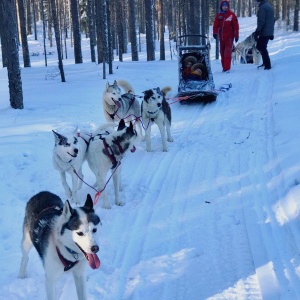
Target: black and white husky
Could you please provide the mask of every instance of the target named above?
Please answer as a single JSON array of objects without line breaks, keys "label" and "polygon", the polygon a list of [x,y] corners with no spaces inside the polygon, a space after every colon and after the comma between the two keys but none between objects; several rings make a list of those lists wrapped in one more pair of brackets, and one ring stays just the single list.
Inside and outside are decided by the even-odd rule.
[{"label": "black and white husky", "polygon": [[89,166],[96,178],[96,183],[95,185],[102,194],[103,202],[102,207],[107,209],[111,207],[107,198],[107,193],[105,187],[107,183],[107,175],[110,169],[111,170],[114,184],[115,198],[115,203],[120,206],[124,203],[120,200],[119,189],[120,191],[121,173],[120,163],[125,154],[129,150],[134,153],[135,149],[134,143],[137,141],[137,134],[131,121],[129,127],[126,126],[123,118],[119,123],[117,131],[115,131],[109,123],[100,127],[93,133],[93,137],[91,138],[87,154],[87,159]]},{"label": "black and white husky", "polygon": [[161,90],[158,86],[157,88],[150,89],[143,92],[144,96],[141,107],[142,115],[142,119],[145,127],[146,127],[145,131],[146,145],[146,151],[151,151],[151,127],[153,123],[156,123],[160,131],[162,141],[163,151],[168,151],[165,133],[167,132],[167,142],[173,142],[170,129],[171,125],[171,111],[170,107],[165,98],[165,96],[171,89],[170,87],[166,87]]},{"label": "black and white husky", "polygon": [[140,103],[136,98],[134,90],[130,83],[124,80],[115,80],[112,85],[107,82],[103,94],[103,110],[105,118],[109,122],[119,121],[121,119],[125,119],[125,122],[133,120],[136,120],[137,127],[139,132],[139,135],[142,136],[142,128],[140,120],[141,114]]},{"label": "black and white husky", "polygon": [[[57,132],[53,131],[54,136],[55,140],[55,145],[53,149],[53,166],[60,174],[61,181],[67,197],[71,198],[74,203],[78,204],[79,202],[77,195],[77,191],[81,188],[83,182],[79,178],[83,179],[82,166],[85,159],[90,137],[86,134],[82,133],[79,134],[76,129],[73,134],[63,135]],[[68,184],[66,178],[66,173],[71,174],[72,184],[72,189]]]},{"label": "black and white husky", "polygon": [[84,273],[87,261],[92,270],[100,268],[100,261],[96,253],[99,251],[96,235],[98,225],[101,224],[100,219],[93,209],[93,202],[89,194],[83,207],[72,208],[67,200],[64,204],[58,196],[47,191],[43,191],[32,197],[27,203],[23,227],[22,253],[23,253],[19,274],[19,278],[25,278],[29,252],[33,245],[36,249],[42,261],[45,271],[45,280],[47,299],[52,300],[57,299],[55,292],[55,284],[59,277],[65,272],[72,272],[74,279],[79,300],[83,300],[87,299],[86,288],[86,279]]}]

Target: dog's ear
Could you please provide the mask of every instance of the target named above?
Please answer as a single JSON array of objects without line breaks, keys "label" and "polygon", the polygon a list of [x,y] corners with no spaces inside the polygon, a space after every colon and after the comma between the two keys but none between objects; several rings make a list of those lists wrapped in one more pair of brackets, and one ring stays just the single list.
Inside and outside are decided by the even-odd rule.
[{"label": "dog's ear", "polygon": [[115,80],[113,84],[113,86],[118,86],[118,84],[116,80]]},{"label": "dog's ear", "polygon": [[130,127],[129,125],[130,130],[134,131],[132,130],[134,130],[134,126],[131,120],[130,122]]},{"label": "dog's ear", "polygon": [[117,131],[122,130],[126,127],[124,119],[121,119],[119,123]]},{"label": "dog's ear", "polygon": [[107,80],[106,85],[106,90],[108,90],[109,86],[109,82]]},{"label": "dog's ear", "polygon": [[64,139],[65,139],[65,137],[58,133],[53,130],[51,131],[53,132],[55,139],[55,143],[58,143]]},{"label": "dog's ear", "polygon": [[84,203],[84,208],[89,211],[92,211],[93,209],[93,201],[91,196],[89,195],[91,194],[87,194],[87,198],[85,204]]},{"label": "dog's ear", "polygon": [[74,210],[71,206],[68,200],[66,200],[66,201],[63,208],[63,215],[67,218],[68,218],[73,214]]},{"label": "dog's ear", "polygon": [[159,87],[157,87],[156,90],[160,95],[161,93],[161,91]]}]

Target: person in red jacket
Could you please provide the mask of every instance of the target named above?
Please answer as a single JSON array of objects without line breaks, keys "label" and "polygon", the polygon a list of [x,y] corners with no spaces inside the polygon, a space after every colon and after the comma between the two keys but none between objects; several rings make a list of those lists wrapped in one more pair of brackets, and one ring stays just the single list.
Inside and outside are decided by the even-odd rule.
[{"label": "person in red jacket", "polygon": [[220,43],[220,47],[221,61],[223,69],[223,72],[229,72],[231,65],[231,55],[232,51],[233,41],[237,42],[239,38],[239,26],[238,21],[236,16],[230,9],[229,1],[221,1],[220,8],[220,12],[216,15],[213,26],[213,36],[216,40],[219,36]]}]

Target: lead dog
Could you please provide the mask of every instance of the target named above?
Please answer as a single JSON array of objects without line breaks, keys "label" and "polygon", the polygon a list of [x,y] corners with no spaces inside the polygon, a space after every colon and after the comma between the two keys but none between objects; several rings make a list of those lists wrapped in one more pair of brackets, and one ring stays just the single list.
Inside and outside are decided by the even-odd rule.
[{"label": "lead dog", "polygon": [[[82,166],[85,159],[90,137],[86,134],[80,134],[75,130],[73,134],[63,135],[57,132],[53,131],[55,141],[55,145],[53,149],[53,165],[55,169],[59,172],[62,184],[65,191],[67,197],[71,198],[74,203],[78,204],[79,202],[77,195],[77,191],[81,188],[83,182],[79,178],[83,179]],[[66,177],[66,173],[71,174],[72,184],[72,188],[68,185]]]},{"label": "lead dog", "polygon": [[146,128],[145,130],[146,146],[146,151],[151,152],[151,128],[152,124],[156,123],[160,131],[163,149],[164,152],[168,151],[167,146],[165,132],[167,132],[167,141],[173,142],[170,129],[171,125],[171,111],[170,107],[165,98],[166,93],[172,89],[170,87],[166,87],[161,90],[159,87],[144,91],[144,98],[141,106],[143,123]]},{"label": "lead dog", "polygon": [[[141,114],[140,103],[136,98],[134,90],[130,83],[124,80],[115,80],[112,85],[107,82],[105,89],[103,93],[103,111],[107,122],[112,122],[117,121],[118,123],[120,119],[125,119],[125,122],[129,121],[136,120],[137,127],[140,135],[142,138],[142,128],[140,120]],[[122,88],[123,90],[126,93],[122,93]]]},{"label": "lead dog", "polygon": [[120,199],[119,191],[120,189],[121,173],[120,166],[121,160],[129,149],[132,153],[136,149],[134,145],[137,138],[137,134],[131,122],[129,127],[125,126],[123,118],[119,123],[117,131],[112,128],[111,124],[107,124],[100,127],[93,133],[93,138],[91,139],[87,154],[87,160],[90,167],[96,178],[96,183],[95,185],[102,194],[103,202],[102,207],[109,209],[111,207],[107,198],[107,192],[105,188],[107,181],[107,175],[110,169],[111,170],[113,179],[115,196],[115,204],[120,206],[124,204]]},{"label": "lead dog", "polygon": [[42,261],[45,272],[45,280],[47,299],[52,300],[56,299],[55,286],[57,280],[64,272],[68,273],[72,272],[74,279],[79,300],[83,300],[87,299],[86,288],[86,280],[84,273],[87,261],[92,270],[100,267],[100,261],[96,253],[100,250],[96,240],[96,234],[100,219],[95,213],[93,207],[93,202],[89,194],[83,207],[76,208],[72,208],[67,200],[64,204],[58,196],[46,191],[37,194],[30,199],[27,204],[23,227],[22,251],[23,255],[18,278],[25,278],[29,252],[34,245]]}]

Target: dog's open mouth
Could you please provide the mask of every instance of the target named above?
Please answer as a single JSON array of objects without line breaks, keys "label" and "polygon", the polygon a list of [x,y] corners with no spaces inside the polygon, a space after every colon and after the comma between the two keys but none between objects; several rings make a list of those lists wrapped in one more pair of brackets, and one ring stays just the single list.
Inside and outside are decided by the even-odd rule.
[{"label": "dog's open mouth", "polygon": [[114,100],[114,98],[112,98],[113,101],[115,105],[119,108],[121,107],[121,105],[119,101]]},{"label": "dog's open mouth", "polygon": [[98,269],[100,266],[100,261],[97,255],[98,254],[90,253],[86,253],[76,242],[76,244],[87,260],[89,265],[92,269]]},{"label": "dog's open mouth", "polygon": [[71,153],[67,152],[71,157],[76,158],[77,156],[77,154],[72,155]]}]

